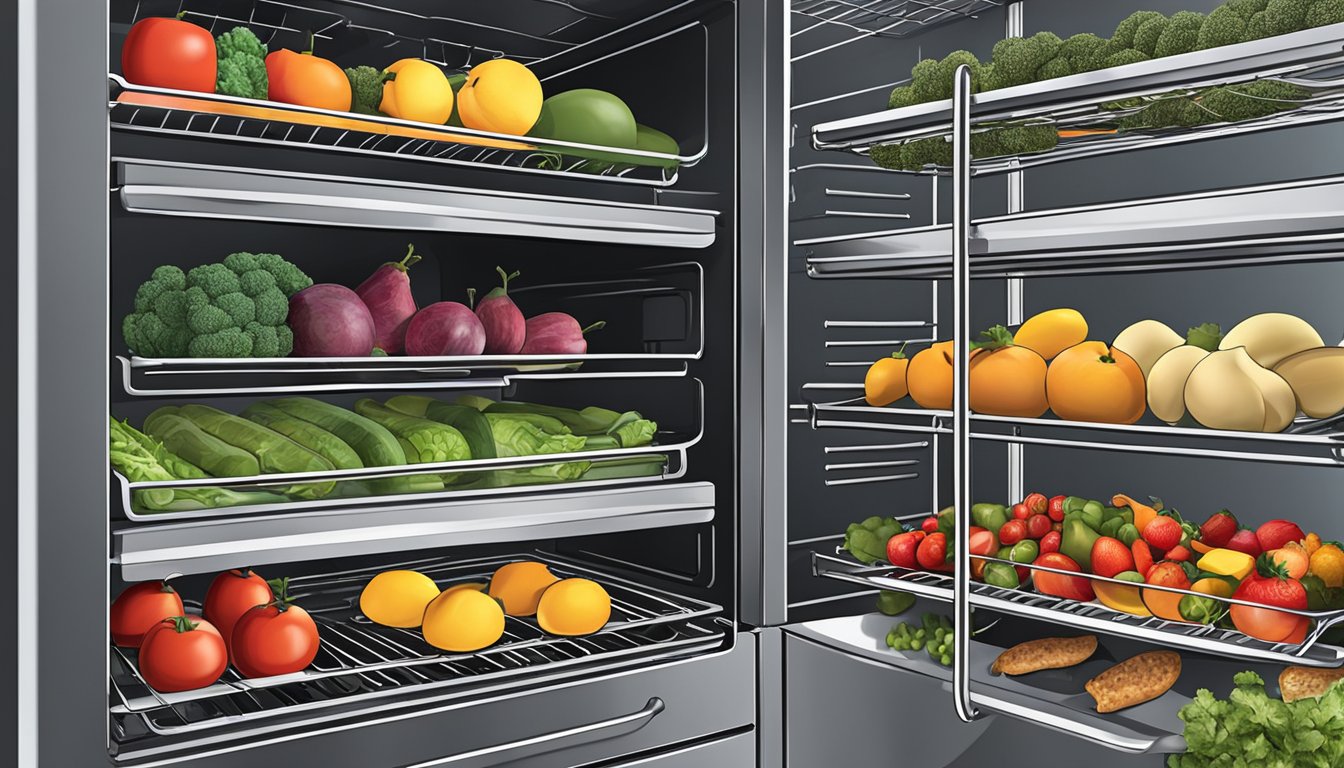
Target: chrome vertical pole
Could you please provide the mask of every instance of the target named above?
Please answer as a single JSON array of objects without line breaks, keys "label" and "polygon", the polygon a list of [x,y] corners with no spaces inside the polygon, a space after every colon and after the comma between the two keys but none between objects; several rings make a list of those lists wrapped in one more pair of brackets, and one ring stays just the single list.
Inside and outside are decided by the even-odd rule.
[{"label": "chrome vertical pole", "polygon": [[[1007,483],[1008,499],[1013,503],[1022,501],[1025,495],[1025,470],[1024,443],[1009,443],[1007,447]],[[1006,281],[1006,293],[1007,325],[1018,326],[1024,321],[1024,283],[1021,277],[1009,277]],[[1007,188],[1007,214],[1024,211],[1024,175],[1021,170],[1006,174]],[[1004,37],[1025,37],[1024,3],[1019,0],[1008,5]]]},{"label": "chrome vertical pole", "polygon": [[958,717],[967,723],[979,716],[971,700],[969,658],[971,629],[969,532],[971,505],[971,447],[969,422],[970,282],[969,246],[971,189],[970,148],[971,68],[961,64],[954,74],[952,138],[952,223],[953,245],[952,255],[954,370],[953,408],[953,504],[955,508],[954,575],[954,620],[955,632],[953,678],[954,703]]}]

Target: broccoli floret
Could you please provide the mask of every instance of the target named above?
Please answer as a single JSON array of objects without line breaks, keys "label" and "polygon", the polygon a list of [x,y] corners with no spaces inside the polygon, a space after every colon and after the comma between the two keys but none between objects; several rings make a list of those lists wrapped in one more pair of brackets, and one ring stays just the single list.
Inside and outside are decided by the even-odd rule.
[{"label": "broccoli floret", "polygon": [[1007,38],[996,43],[993,50],[993,69],[985,83],[985,90],[1009,87],[1033,82],[1040,68],[1058,55],[1063,43],[1054,33],[1042,32],[1027,38]]},{"label": "broccoli floret", "polygon": [[241,290],[237,275],[222,264],[217,263],[192,268],[187,275],[187,283],[189,287],[199,287],[212,298]]},{"label": "broccoli floret", "polygon": [[252,351],[252,339],[242,328],[232,327],[211,333],[201,334],[192,338],[188,346],[188,354],[192,357],[217,358],[234,358],[250,356]]},{"label": "broccoli floret", "polygon": [[1310,28],[1340,23],[1344,23],[1344,0],[1318,0],[1308,9],[1305,25]]},{"label": "broccoli floret", "polygon": [[877,166],[891,170],[907,170],[901,164],[901,144],[885,144],[871,147],[868,156]]},{"label": "broccoli floret", "polygon": [[1224,5],[1227,9],[1242,17],[1244,20],[1248,20],[1254,15],[1265,10],[1270,0],[1228,0]]},{"label": "broccoli floret", "polygon": [[235,252],[225,257],[222,262],[224,265],[241,278],[246,274],[262,268],[261,260],[254,254],[246,252]]},{"label": "broccoli floret", "polygon": [[182,291],[186,285],[186,276],[179,267],[166,265],[158,267],[154,270],[149,280],[141,284],[137,290],[134,301],[135,311],[141,313],[152,311],[155,300],[163,293],[167,291]]},{"label": "broccoli floret", "polygon": [[1175,14],[1171,17],[1166,28],[1158,39],[1152,55],[1155,58],[1177,55],[1190,52],[1196,49],[1199,33],[1206,18],[1202,13],[1183,11]]},{"label": "broccoli floret", "polygon": [[1032,126],[1015,126],[996,129],[972,135],[972,155],[979,158],[1009,155],[1019,155],[1048,150],[1054,148],[1058,142],[1058,133],[1056,127],[1049,125],[1036,125]]},{"label": "broccoli floret", "polygon": [[294,341],[292,329],[287,325],[282,324],[275,327],[278,343],[277,357],[286,357],[290,355],[293,350],[293,341]]},{"label": "broccoli floret", "polygon": [[1153,56],[1156,48],[1157,41],[1169,26],[1170,20],[1163,16],[1159,16],[1145,20],[1138,28],[1133,37],[1132,48],[1140,51],[1149,56]]},{"label": "broccoli floret", "polygon": [[1079,61],[1087,58],[1106,42],[1106,40],[1092,33],[1080,33],[1063,40],[1057,55],[1071,60],[1075,67]]},{"label": "broccoli floret", "polygon": [[1198,36],[1196,50],[1203,50],[1237,43],[1243,41],[1246,31],[1246,19],[1235,10],[1225,5],[1214,10],[1207,16]]},{"label": "broccoli floret", "polygon": [[177,329],[187,327],[188,309],[188,298],[185,291],[164,291],[153,302],[153,311],[167,327]]},{"label": "broccoli floret", "polygon": [[952,143],[941,137],[935,137],[908,142],[902,145],[900,162],[904,168],[912,170],[919,170],[929,165],[949,166],[953,163]]},{"label": "broccoli floret", "polygon": [[262,324],[274,326],[282,325],[287,318],[289,299],[277,288],[270,288],[251,298],[255,306],[255,319]]},{"label": "broccoli floret", "polygon": [[272,274],[276,282],[277,287],[284,293],[287,298],[297,292],[312,285],[313,281],[304,273],[292,264],[275,254],[257,254],[257,258],[261,267]]},{"label": "broccoli floret", "polygon": [[1244,37],[1246,41],[1286,34],[1305,28],[1309,4],[1309,0],[1270,0],[1264,10],[1253,15],[1247,22]]},{"label": "broccoli floret", "polygon": [[1207,112],[1199,108],[1189,95],[1166,95],[1147,101],[1143,108],[1121,118],[1119,124],[1121,129],[1130,131],[1192,125],[1208,122]]},{"label": "broccoli floret", "polygon": [[1072,65],[1068,59],[1062,56],[1057,56],[1039,68],[1036,77],[1036,81],[1047,80],[1070,75],[1074,73]]},{"label": "broccoli floret", "polygon": [[948,99],[952,97],[954,89],[954,76],[958,67],[964,64],[972,67],[972,90],[979,90],[980,79],[979,72],[981,65],[977,58],[968,51],[958,50],[949,54],[940,61],[922,60],[912,69],[911,94],[918,103]]},{"label": "broccoli floret", "polygon": [[894,109],[919,103],[916,99],[912,88],[908,86],[899,86],[892,91],[889,97],[888,104],[888,108]]},{"label": "broccoli floret", "polygon": [[242,273],[239,278],[241,291],[246,295],[255,297],[268,290],[276,288],[275,278],[270,272],[260,269],[255,269],[249,272]]},{"label": "broccoli floret", "polygon": [[1163,18],[1163,14],[1155,11],[1136,11],[1118,24],[1110,40],[1120,49],[1133,48],[1136,34],[1143,24],[1154,19]]},{"label": "broccoli floret", "polygon": [[1299,87],[1276,81],[1262,80],[1244,84],[1208,89],[1200,99],[1201,106],[1218,117],[1221,121],[1234,122],[1262,117],[1296,106],[1298,101],[1309,96],[1308,92]]},{"label": "broccoli floret", "polygon": [[268,78],[265,62],[267,47],[247,27],[236,27],[216,38],[217,68],[216,92],[245,98],[266,99],[268,91]]},{"label": "broccoli floret", "polygon": [[1151,58],[1142,52],[1134,49],[1126,49],[1110,55],[1104,62],[1104,68],[1116,67],[1140,62],[1149,60]]},{"label": "broccoli floret", "polygon": [[383,84],[393,77],[388,73],[370,66],[360,66],[344,70],[351,87],[352,96],[351,111],[362,114],[375,115],[383,114],[379,109],[383,93]]},{"label": "broccoli floret", "polygon": [[255,322],[246,325],[244,330],[251,339],[252,344],[251,353],[252,357],[267,358],[279,356],[280,343],[276,327]]},{"label": "broccoli floret", "polygon": [[192,332],[199,335],[216,333],[230,327],[232,323],[230,316],[222,309],[213,305],[207,305],[194,312],[188,319],[188,326]]},{"label": "broccoli floret", "polygon": [[240,292],[235,292],[218,297],[214,300],[214,304],[225,312],[230,318],[232,325],[243,327],[252,322],[256,319],[256,310],[253,299]]}]

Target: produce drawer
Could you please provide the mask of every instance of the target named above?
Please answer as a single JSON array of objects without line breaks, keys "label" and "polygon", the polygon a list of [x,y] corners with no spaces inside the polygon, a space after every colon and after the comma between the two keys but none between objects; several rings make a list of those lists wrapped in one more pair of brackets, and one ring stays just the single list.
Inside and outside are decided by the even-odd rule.
[{"label": "produce drawer", "polygon": [[616,764],[613,768],[701,768],[736,767],[745,768],[756,764],[756,736],[752,731],[733,736]]},{"label": "produce drawer", "polygon": [[[282,734],[262,733],[236,737],[229,745],[205,740],[175,745],[172,752],[117,760],[123,765],[162,765],[188,762],[197,768],[231,768],[244,759],[253,768],[290,768],[297,765],[362,768],[404,768],[442,766],[469,768],[504,765],[520,768],[545,768],[581,765],[673,745],[752,725],[755,711],[755,644],[750,636],[740,634],[730,650],[645,668],[608,671],[586,680],[559,682],[553,678],[535,678],[528,692],[508,692],[496,686],[477,693],[474,698],[456,697],[364,709],[357,719],[307,721],[301,729]],[[656,766],[726,766],[751,764],[735,760],[744,750],[740,742],[703,752],[704,760],[670,753]],[[719,755],[733,756],[732,761],[719,761]]]}]

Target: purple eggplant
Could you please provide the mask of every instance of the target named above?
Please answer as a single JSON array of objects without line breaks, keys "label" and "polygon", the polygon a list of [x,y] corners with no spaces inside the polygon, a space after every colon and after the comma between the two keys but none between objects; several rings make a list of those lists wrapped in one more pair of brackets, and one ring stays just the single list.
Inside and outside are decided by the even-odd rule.
[{"label": "purple eggplant", "polygon": [[362,357],[370,355],[374,346],[375,326],[370,312],[356,293],[345,286],[334,284],[315,284],[296,293],[290,299],[287,323],[293,331],[294,341],[293,355],[299,357]]},{"label": "purple eggplant", "polygon": [[606,322],[599,321],[583,329],[572,316],[562,312],[550,312],[526,319],[526,337],[520,353],[528,355],[577,355],[586,354],[588,345],[584,334],[590,331],[602,328]]},{"label": "purple eggplant", "polygon": [[414,253],[414,245],[409,245],[407,255],[399,262],[386,262],[357,287],[355,291],[370,311],[375,323],[377,346],[391,356],[403,353],[405,334],[410,321],[417,311],[416,303],[411,293],[408,268],[422,259]]},{"label": "purple eggplant", "polygon": [[510,355],[519,353],[524,344],[526,336],[526,325],[524,316],[507,293],[508,282],[520,274],[516,271],[507,275],[501,267],[495,269],[502,279],[502,285],[493,289],[476,304],[475,312],[484,327],[486,336],[485,353],[491,355]]},{"label": "purple eggplant", "polygon": [[467,306],[457,302],[444,301],[429,305],[417,312],[408,325],[405,337],[405,353],[414,356],[462,356],[479,355],[485,349],[486,337],[484,328],[474,312]]}]

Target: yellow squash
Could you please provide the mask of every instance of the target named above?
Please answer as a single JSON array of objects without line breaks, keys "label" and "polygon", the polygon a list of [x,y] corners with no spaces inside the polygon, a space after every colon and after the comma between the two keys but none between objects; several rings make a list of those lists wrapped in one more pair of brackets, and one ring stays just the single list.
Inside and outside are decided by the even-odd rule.
[{"label": "yellow squash", "polygon": [[1039,313],[1026,320],[1013,335],[1015,344],[1033,350],[1045,360],[1049,361],[1066,349],[1087,340],[1088,326],[1086,320],[1077,310],[1066,308],[1058,308]]},{"label": "yellow squash", "polygon": [[397,61],[385,70],[395,76],[383,85],[383,96],[379,109],[390,116],[402,119],[441,125],[446,123],[453,112],[454,92],[447,78],[439,67],[421,59],[408,58]]}]

